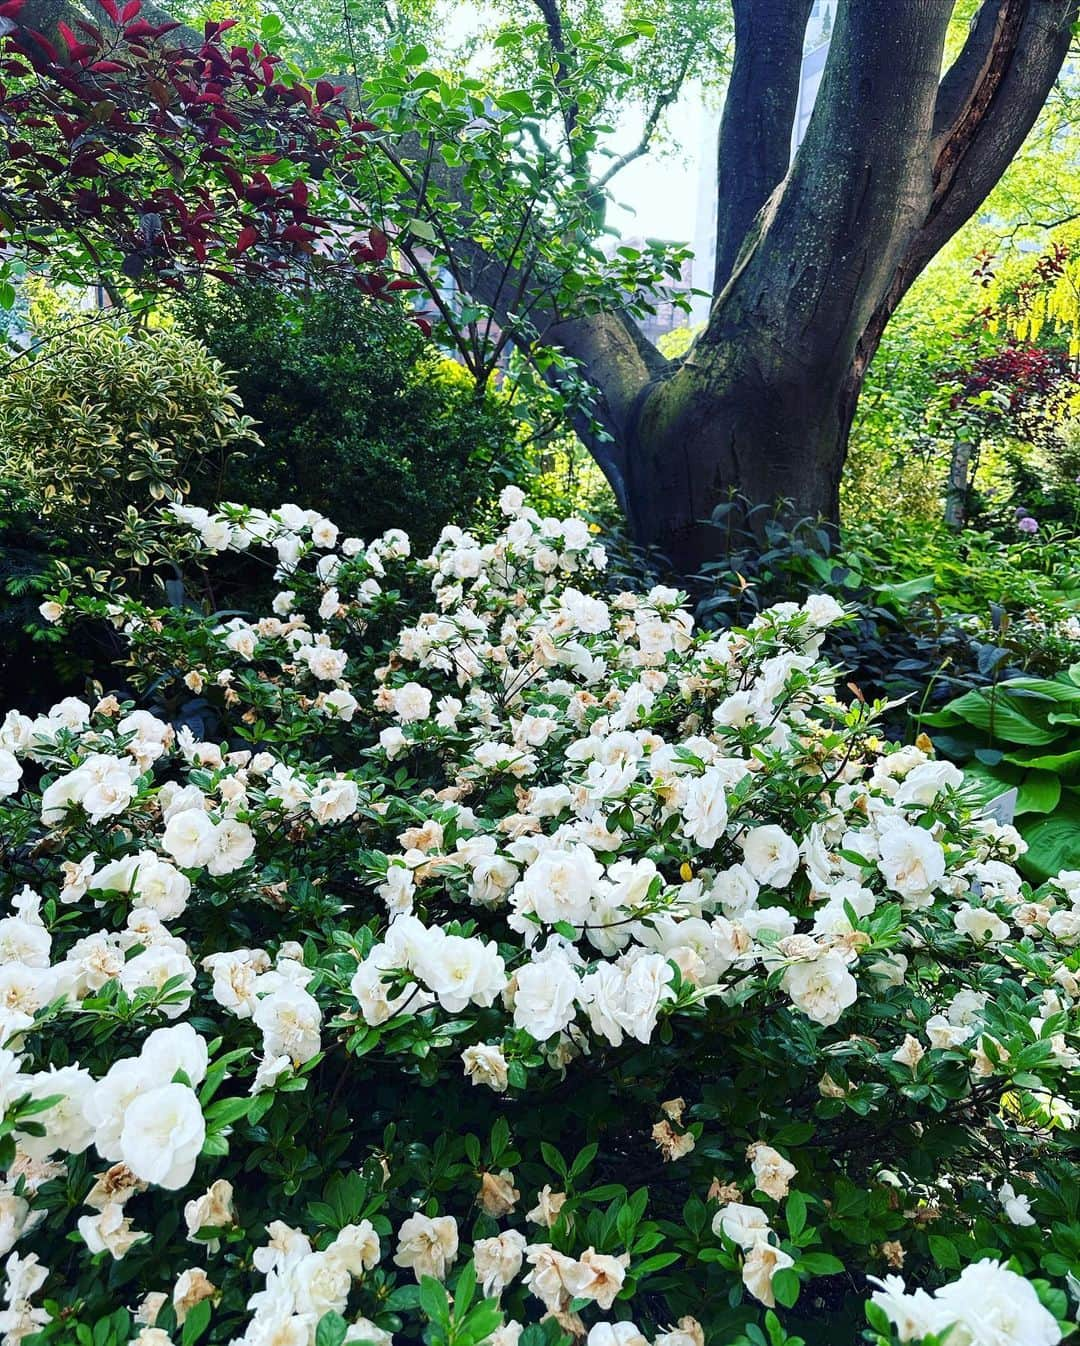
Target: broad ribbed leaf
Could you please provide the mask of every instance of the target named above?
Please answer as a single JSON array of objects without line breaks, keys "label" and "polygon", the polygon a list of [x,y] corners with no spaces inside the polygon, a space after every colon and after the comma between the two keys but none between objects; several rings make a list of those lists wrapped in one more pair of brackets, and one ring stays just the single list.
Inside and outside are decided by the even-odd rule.
[{"label": "broad ribbed leaf", "polygon": [[995,740],[1032,745],[1048,744],[1062,737],[1065,731],[1037,723],[1028,713],[1034,708],[1031,702],[1026,703],[1010,694],[999,691],[994,692],[972,691],[951,702],[944,711],[959,716],[966,722],[984,731]]}]

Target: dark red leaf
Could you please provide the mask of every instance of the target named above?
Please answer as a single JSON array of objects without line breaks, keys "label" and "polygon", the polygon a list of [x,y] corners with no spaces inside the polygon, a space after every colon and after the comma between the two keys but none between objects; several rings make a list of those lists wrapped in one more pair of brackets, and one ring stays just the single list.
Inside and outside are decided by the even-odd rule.
[{"label": "dark red leaf", "polygon": [[[56,47],[41,33],[32,29],[27,29],[26,31],[33,40],[34,46],[40,48],[50,61],[55,62],[59,59]],[[34,58],[36,53],[32,50],[26,53],[36,67],[38,63]]]},{"label": "dark red leaf", "polygon": [[71,29],[62,19],[57,22],[57,29],[60,35],[69,51],[80,46],[79,40]]}]

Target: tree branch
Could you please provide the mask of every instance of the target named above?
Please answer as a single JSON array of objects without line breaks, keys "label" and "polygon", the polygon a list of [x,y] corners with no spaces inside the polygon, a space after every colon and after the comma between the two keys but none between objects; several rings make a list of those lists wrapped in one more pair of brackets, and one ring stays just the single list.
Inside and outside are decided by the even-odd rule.
[{"label": "tree branch", "polygon": [[718,296],[731,275],[738,253],[756,215],[787,173],[801,71],[803,47],[812,0],[733,0],[735,27],[734,61],[724,103],[718,141],[716,244],[713,293]]},{"label": "tree branch", "polygon": [[963,48],[942,79],[935,108],[934,127],[934,150],[936,155],[947,138],[953,134],[960,121],[976,104],[978,90],[985,85],[996,62],[995,52],[1000,50],[1006,27],[1011,31],[1011,40],[1015,40],[1020,7],[1009,0],[984,0],[971,22]]},{"label": "tree branch", "polygon": [[[976,211],[1016,155],[1033,126],[1057,78],[1067,54],[1079,8],[1078,0],[986,0],[982,9],[991,11],[995,22],[992,42],[969,84],[966,96],[960,99],[951,70],[942,83],[935,123],[934,197],[926,223],[912,251],[909,265],[921,267]],[[981,24],[988,25],[981,12],[973,28],[973,39]]]},{"label": "tree branch", "polygon": [[851,0],[840,9],[820,90],[805,137],[791,169],[758,218],[726,291],[720,295],[698,350],[765,333],[788,360],[798,361],[800,347],[820,344],[842,368],[891,280],[896,263],[924,222],[932,200],[930,141],[950,6],[938,0]]},{"label": "tree branch", "polygon": [[[563,318],[543,297],[537,297],[528,314],[537,344],[560,348],[584,368],[597,394],[596,419],[611,438],[607,440],[591,435],[583,422],[574,426],[606,476],[622,508],[627,508],[627,449],[641,404],[649,388],[671,369],[668,360],[651,345],[634,322],[624,313],[607,311],[581,317]],[[467,293],[494,309],[495,320],[504,325],[513,322],[515,316],[507,309],[505,296],[516,294],[520,289],[517,276],[500,260],[490,257],[478,244],[459,238],[454,245]]]},{"label": "tree branch", "polygon": [[[556,82],[561,92],[569,74],[569,66],[561,16],[558,7],[558,0],[533,0],[543,17],[556,65]],[[576,101],[571,100],[562,105],[562,117],[570,151],[574,153],[573,139],[578,124],[579,108]]]},{"label": "tree branch", "polygon": [[691,54],[689,50],[685,53],[676,77],[667,90],[657,98],[646,120],[641,138],[635,147],[617,158],[597,180],[595,184],[595,190],[600,192],[620,172],[631,163],[648,152],[659,121],[664,111],[677,99],[687,74],[691,59]]}]

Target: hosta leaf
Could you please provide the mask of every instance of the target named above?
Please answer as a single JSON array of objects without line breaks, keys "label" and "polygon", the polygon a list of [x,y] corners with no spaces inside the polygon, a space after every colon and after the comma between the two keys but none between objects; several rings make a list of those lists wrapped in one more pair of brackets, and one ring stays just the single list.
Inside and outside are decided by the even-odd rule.
[{"label": "hosta leaf", "polygon": [[1021,871],[1034,882],[1041,882],[1063,870],[1080,868],[1080,802],[1070,796],[1050,816],[1034,820],[1023,829],[1029,849],[1017,862]]},{"label": "hosta leaf", "polygon": [[972,691],[953,701],[945,708],[946,712],[961,717],[965,722],[985,731],[992,739],[1021,744],[1048,744],[1061,737],[1064,731],[1039,724],[1028,713],[1035,703],[1025,704],[1006,693],[985,693],[981,691]]},{"label": "hosta leaf", "polygon": [[1061,753],[1046,754],[1021,751],[1004,754],[1003,761],[1037,770],[1053,772],[1061,776],[1067,776],[1080,772],[1080,749],[1072,749]]},{"label": "hosta leaf", "polygon": [[1051,771],[1030,770],[1026,773],[1019,785],[1015,814],[1050,814],[1056,808],[1061,798],[1062,788],[1060,779]]}]

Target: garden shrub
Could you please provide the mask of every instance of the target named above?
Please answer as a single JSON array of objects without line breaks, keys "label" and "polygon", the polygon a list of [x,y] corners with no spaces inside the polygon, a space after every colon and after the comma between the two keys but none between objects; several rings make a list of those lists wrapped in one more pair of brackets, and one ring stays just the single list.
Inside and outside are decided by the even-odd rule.
[{"label": "garden shrub", "polygon": [[[707,565],[696,578],[695,616],[704,626],[722,629],[745,624],[770,604],[827,592],[846,604],[850,619],[827,632],[825,650],[866,698],[884,697],[893,702],[882,722],[890,734],[900,738],[917,737],[921,712],[942,707],[955,694],[1024,668],[1027,657],[1002,638],[1000,609],[990,608],[985,621],[967,618],[957,609],[947,565],[935,571],[937,530],[898,523],[891,545],[885,543],[886,528],[845,529],[843,535],[813,519],[793,521],[763,505],[747,511],[735,501],[715,512],[714,524],[724,533],[723,560]],[[645,572],[667,581],[664,565],[624,544],[613,551],[613,572],[624,581]],[[954,569],[964,575],[967,565],[956,556],[956,537],[949,533]]]},{"label": "garden shrub", "polygon": [[[486,541],[450,526],[420,562],[397,531],[364,543],[309,510],[174,509],[158,545],[212,564],[234,549],[269,556],[281,587],[266,615],[194,615],[110,586],[61,592],[48,612],[61,631],[107,615],[141,653],[162,641],[169,676],[214,704],[221,732],[211,741],[112,697],[63,701],[36,719],[11,712],[0,729],[3,850],[2,986],[4,1341],[89,1346],[317,1346],[423,1340],[435,1346],[549,1346],[587,1336],[588,1346],[788,1346],[948,1338],[949,1346],[1053,1346],[1069,1326],[1068,1278],[1080,1259],[1077,1168],[1071,1137],[1080,987],[1080,887],[1069,873],[1033,892],[1014,866],[1024,847],[1015,830],[980,816],[955,767],[880,739],[873,705],[838,701],[821,641],[845,613],[827,596],[764,610],[742,629],[698,635],[675,590],[603,591],[604,555],[581,520],[540,519],[508,488],[504,531]],[[431,598],[420,614],[399,608],[397,590],[423,578]],[[390,647],[374,646],[371,623],[398,614]]]},{"label": "garden shrub", "polygon": [[93,318],[71,316],[57,321],[30,353],[14,361],[0,385],[0,475],[18,485],[56,533],[76,544],[82,555],[113,557],[110,541],[117,528],[111,523],[132,508],[140,512],[156,501],[181,499],[201,479],[217,493],[229,454],[253,442],[253,428],[222,365],[198,342],[177,331],[147,329],[105,311]]},{"label": "garden shrub", "polygon": [[208,487],[192,496],[198,504],[213,504],[223,496],[268,509],[284,498],[331,513],[348,532],[369,538],[393,526],[408,529],[421,545],[430,545],[448,520],[468,515],[480,498],[491,493],[491,477],[514,472],[513,424],[508,411],[493,395],[478,395],[464,368],[438,354],[406,313],[384,303],[370,301],[345,285],[295,295],[266,286],[208,288],[192,295],[180,310],[181,321],[231,369],[246,410],[258,420],[264,448],[231,465],[219,494]]},{"label": "garden shrub", "polygon": [[216,492],[229,455],[259,443],[222,366],[197,341],[173,330],[148,330],[109,310],[89,315],[64,311],[54,302],[30,349],[12,360],[0,385],[0,632],[5,633],[5,650],[19,652],[0,667],[0,704],[40,708],[109,665],[117,650],[108,628],[83,629],[75,642],[60,643],[35,610],[44,590],[54,583],[57,563],[73,568],[145,564],[144,539],[148,509],[160,500],[179,500],[204,477]]}]

